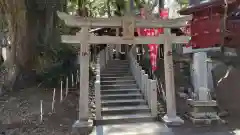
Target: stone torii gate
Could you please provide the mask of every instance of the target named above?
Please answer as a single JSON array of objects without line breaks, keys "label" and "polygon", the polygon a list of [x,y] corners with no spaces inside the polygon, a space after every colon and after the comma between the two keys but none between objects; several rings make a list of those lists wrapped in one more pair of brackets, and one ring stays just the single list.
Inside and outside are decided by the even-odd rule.
[{"label": "stone torii gate", "polygon": [[[79,109],[78,120],[76,124],[80,127],[85,127],[89,126],[88,117],[89,106],[88,105],[89,83],[89,74],[88,70],[89,66],[89,44],[139,44],[164,44],[164,55],[166,86],[167,115],[163,118],[165,122],[171,122],[169,123],[179,122],[183,122],[176,114],[175,92],[174,79],[172,51],[172,44],[177,43],[181,44],[188,43],[190,37],[186,36],[177,36],[171,33],[171,28],[176,28],[185,27],[187,21],[193,17],[188,16],[181,18],[165,20],[155,19],[141,19],[128,15],[129,16],[106,18],[92,18],[86,17],[72,16],[62,12],[57,12],[60,19],[64,20],[66,25],[70,27],[77,27],[82,28],[80,32],[76,33],[76,35],[61,35],[62,42],[67,43],[79,44],[80,48],[80,54],[79,52],[81,58],[80,63],[80,88]],[[121,38],[119,35],[113,36],[96,36],[89,33],[89,28],[102,28],[113,28],[118,29],[122,27],[123,29],[123,35]],[[134,34],[135,28],[164,28],[164,33],[157,37],[135,37]]]}]

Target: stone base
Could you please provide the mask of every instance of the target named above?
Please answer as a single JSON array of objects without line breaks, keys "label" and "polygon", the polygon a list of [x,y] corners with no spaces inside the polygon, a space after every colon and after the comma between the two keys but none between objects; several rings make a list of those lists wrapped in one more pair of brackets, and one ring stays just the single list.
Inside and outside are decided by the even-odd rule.
[{"label": "stone base", "polygon": [[212,100],[208,101],[198,101],[190,99],[188,99],[187,102],[189,106],[189,109],[187,117],[195,124],[198,123],[209,124],[213,122],[214,121],[220,121],[220,119],[216,112],[215,108],[217,105],[216,101]]},{"label": "stone base", "polygon": [[217,106],[217,104],[215,100],[205,101],[201,101],[190,99],[187,100],[188,105],[193,106],[197,106],[195,107],[199,106],[203,106],[208,107],[210,106],[213,107]]},{"label": "stone base", "polygon": [[178,116],[174,117],[169,117],[166,115],[162,118],[165,123],[170,126],[179,126],[183,124],[184,124],[184,120],[183,120],[179,117]]},{"label": "stone base", "polygon": [[88,120],[90,121],[83,121],[77,120],[72,126],[72,131],[71,135],[89,135],[89,133],[91,130],[93,126],[93,121]]},{"label": "stone base", "polygon": [[194,118],[193,116],[187,115],[187,118],[191,121],[192,121],[193,124],[203,124],[207,125],[215,123],[217,123],[217,124],[222,122],[220,118],[218,117],[213,118],[215,117],[210,118],[212,117],[208,118]]}]

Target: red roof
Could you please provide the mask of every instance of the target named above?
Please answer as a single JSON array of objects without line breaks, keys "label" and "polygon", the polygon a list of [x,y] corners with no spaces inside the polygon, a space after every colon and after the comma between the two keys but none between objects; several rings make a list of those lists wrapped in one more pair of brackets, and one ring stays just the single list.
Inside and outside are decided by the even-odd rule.
[{"label": "red roof", "polygon": [[[194,12],[205,9],[206,8],[212,7],[215,6],[220,6],[224,4],[224,0],[212,0],[208,2],[204,2],[200,4],[192,6],[189,7],[181,10],[178,12],[182,15],[188,15],[193,13]],[[240,0],[227,0],[229,4],[239,1]]]}]

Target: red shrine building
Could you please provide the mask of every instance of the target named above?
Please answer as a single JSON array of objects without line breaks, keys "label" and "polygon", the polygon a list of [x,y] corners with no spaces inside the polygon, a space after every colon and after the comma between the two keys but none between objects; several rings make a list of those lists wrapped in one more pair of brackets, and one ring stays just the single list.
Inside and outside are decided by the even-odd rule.
[{"label": "red shrine building", "polygon": [[192,21],[190,23],[189,29],[191,37],[191,40],[190,45],[191,43],[193,49],[204,48],[218,47],[222,45],[224,45],[224,47],[235,48],[239,46],[240,44],[240,36],[239,38],[240,32],[240,0],[227,0],[227,3],[225,3],[225,0],[211,0],[207,2],[203,2],[196,5],[190,6],[187,8],[180,11],[178,12],[182,15],[192,15],[193,17]]},{"label": "red shrine building", "polygon": [[240,0],[210,0],[206,1],[196,2],[198,0],[191,0],[195,2],[188,7],[179,11],[180,15],[192,15],[192,19],[190,22],[186,22],[190,25],[186,29],[188,30],[185,33],[192,37],[189,43],[190,46],[183,48],[183,53],[190,53],[191,60],[188,64],[190,65],[191,81],[192,84],[196,93],[201,93],[200,87],[209,88],[207,89],[213,90],[214,88],[213,84],[212,71],[215,65],[222,62],[228,64],[234,64],[235,60],[239,60],[227,56],[237,56],[239,52],[236,48],[240,48]]}]

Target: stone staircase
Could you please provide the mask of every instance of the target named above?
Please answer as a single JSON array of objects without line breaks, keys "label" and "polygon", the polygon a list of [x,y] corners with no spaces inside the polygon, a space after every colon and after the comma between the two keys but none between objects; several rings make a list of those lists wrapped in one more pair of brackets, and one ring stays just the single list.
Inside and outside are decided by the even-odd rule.
[{"label": "stone staircase", "polygon": [[126,60],[110,60],[103,71],[101,71],[101,107],[102,120],[103,124],[123,123],[142,122],[147,122],[155,120],[153,119],[155,118],[151,116],[151,111],[147,103],[147,100],[145,100],[143,95],[136,82],[131,72],[128,61]]}]

